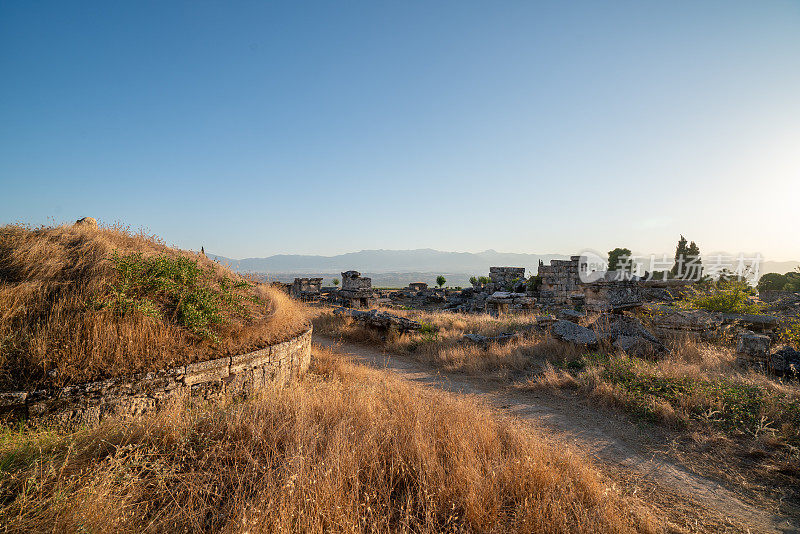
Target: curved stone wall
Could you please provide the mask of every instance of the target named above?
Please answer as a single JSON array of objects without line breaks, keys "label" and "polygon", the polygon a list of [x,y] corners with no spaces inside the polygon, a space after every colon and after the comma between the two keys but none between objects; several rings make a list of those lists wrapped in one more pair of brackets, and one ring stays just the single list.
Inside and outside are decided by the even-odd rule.
[{"label": "curved stone wall", "polygon": [[250,353],[195,363],[171,369],[69,386],[54,390],[0,392],[0,414],[5,419],[41,419],[69,425],[95,425],[108,416],[134,416],[157,411],[169,402],[183,397],[210,398],[226,393],[245,395],[276,383],[282,384],[304,373],[310,365],[312,327],[290,340]]}]

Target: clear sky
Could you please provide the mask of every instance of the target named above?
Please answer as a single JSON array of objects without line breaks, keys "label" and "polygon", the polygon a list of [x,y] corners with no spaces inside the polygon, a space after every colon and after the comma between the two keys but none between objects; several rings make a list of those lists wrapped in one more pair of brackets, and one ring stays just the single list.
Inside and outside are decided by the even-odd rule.
[{"label": "clear sky", "polygon": [[706,251],[759,252],[772,259],[800,259],[800,1],[647,1],[623,2],[198,2],[0,2],[0,222],[70,222],[84,215],[148,228],[172,244],[238,258],[283,253],[331,254],[370,248],[437,248],[442,250],[559,253],[624,246],[640,252],[672,252],[681,232]]}]

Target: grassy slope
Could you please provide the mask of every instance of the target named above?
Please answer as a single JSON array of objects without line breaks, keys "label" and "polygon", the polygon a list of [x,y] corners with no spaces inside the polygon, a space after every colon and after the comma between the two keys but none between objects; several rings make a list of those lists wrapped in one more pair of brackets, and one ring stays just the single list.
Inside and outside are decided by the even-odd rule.
[{"label": "grassy slope", "polygon": [[653,524],[643,511],[633,512],[628,502],[585,461],[545,445],[531,433],[474,402],[424,391],[383,373],[352,365],[323,350],[316,350],[312,374],[298,384],[243,403],[177,408],[170,412],[124,424],[111,421],[96,429],[68,435],[8,430],[0,442],[0,522],[13,531],[37,532],[50,531],[124,532],[141,531],[281,532],[446,531],[499,532],[503,531],[591,533],[653,531]]},{"label": "grassy slope", "polygon": [[304,328],[304,315],[289,298],[270,288],[250,283],[201,255],[168,247],[152,236],[134,235],[122,229],[69,226],[34,229],[11,225],[0,227],[0,389],[16,389],[54,385],[157,369],[249,350],[287,338]]}]

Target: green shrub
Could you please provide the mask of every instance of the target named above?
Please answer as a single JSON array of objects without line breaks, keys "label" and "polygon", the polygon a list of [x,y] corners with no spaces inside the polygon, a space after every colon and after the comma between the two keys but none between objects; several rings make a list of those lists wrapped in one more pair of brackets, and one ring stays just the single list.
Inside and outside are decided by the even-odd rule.
[{"label": "green shrub", "polygon": [[794,319],[783,323],[779,329],[778,334],[778,341],[799,347],[800,347],[800,320]]},{"label": "green shrub", "polygon": [[110,285],[110,296],[100,303],[100,307],[110,309],[121,314],[137,312],[154,317],[160,317],[185,327],[201,337],[216,339],[213,328],[225,323],[230,314],[247,318],[247,311],[241,301],[246,298],[257,300],[256,296],[246,296],[242,290],[250,288],[251,284],[244,280],[233,280],[224,276],[216,276],[211,267],[204,269],[199,266],[196,260],[181,256],[163,255],[146,258],[140,253],[120,254],[114,252],[111,258],[118,279]]},{"label": "green shrub", "polygon": [[687,296],[684,302],[685,307],[717,312],[730,313],[757,314],[763,311],[765,305],[752,301],[749,297],[753,290],[744,281],[731,281],[715,288],[711,288],[706,291],[698,291]]}]

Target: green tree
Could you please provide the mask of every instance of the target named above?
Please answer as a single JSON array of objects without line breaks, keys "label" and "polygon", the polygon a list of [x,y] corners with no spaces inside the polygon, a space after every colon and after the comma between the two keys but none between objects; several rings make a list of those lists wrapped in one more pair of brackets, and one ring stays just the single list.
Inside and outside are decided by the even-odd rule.
[{"label": "green tree", "polygon": [[689,245],[686,267],[687,275],[690,279],[700,280],[705,278],[703,274],[703,270],[699,247],[693,240]]},{"label": "green tree", "polygon": [[688,242],[685,237],[681,235],[677,245],[674,260],[674,264],[670,272],[672,278],[677,278],[683,276],[685,259],[688,253]]},{"label": "green tree", "polygon": [[334,286],[338,286],[340,282],[341,281],[337,278],[333,278],[333,280],[332,281]]},{"label": "green tree", "polygon": [[629,261],[626,266],[626,260],[630,260],[632,254],[631,250],[624,248],[616,248],[608,253],[608,270],[611,271],[619,270],[632,271],[632,265]]},{"label": "green tree", "polygon": [[474,276],[471,276],[469,280],[470,284],[474,285],[472,286],[477,286],[478,284],[478,278]]},{"label": "green tree", "polygon": [[771,290],[782,290],[787,283],[788,280],[786,276],[778,273],[768,273],[761,276],[756,287],[760,291]]},{"label": "green tree", "polygon": [[676,248],[675,257],[675,262],[670,272],[672,278],[681,278],[699,280],[703,277],[702,273],[703,271],[699,248],[695,242],[688,243],[685,237],[681,235]]},{"label": "green tree", "polygon": [[800,292],[800,267],[798,267],[796,271],[789,272],[785,274],[786,282],[783,288],[785,291]]},{"label": "green tree", "polygon": [[490,281],[490,279],[486,276],[479,276],[478,279],[479,284],[486,286]]},{"label": "green tree", "polygon": [[443,275],[439,275],[438,277],[437,275],[436,281],[437,285],[441,288],[446,282],[446,280],[444,276]]}]

